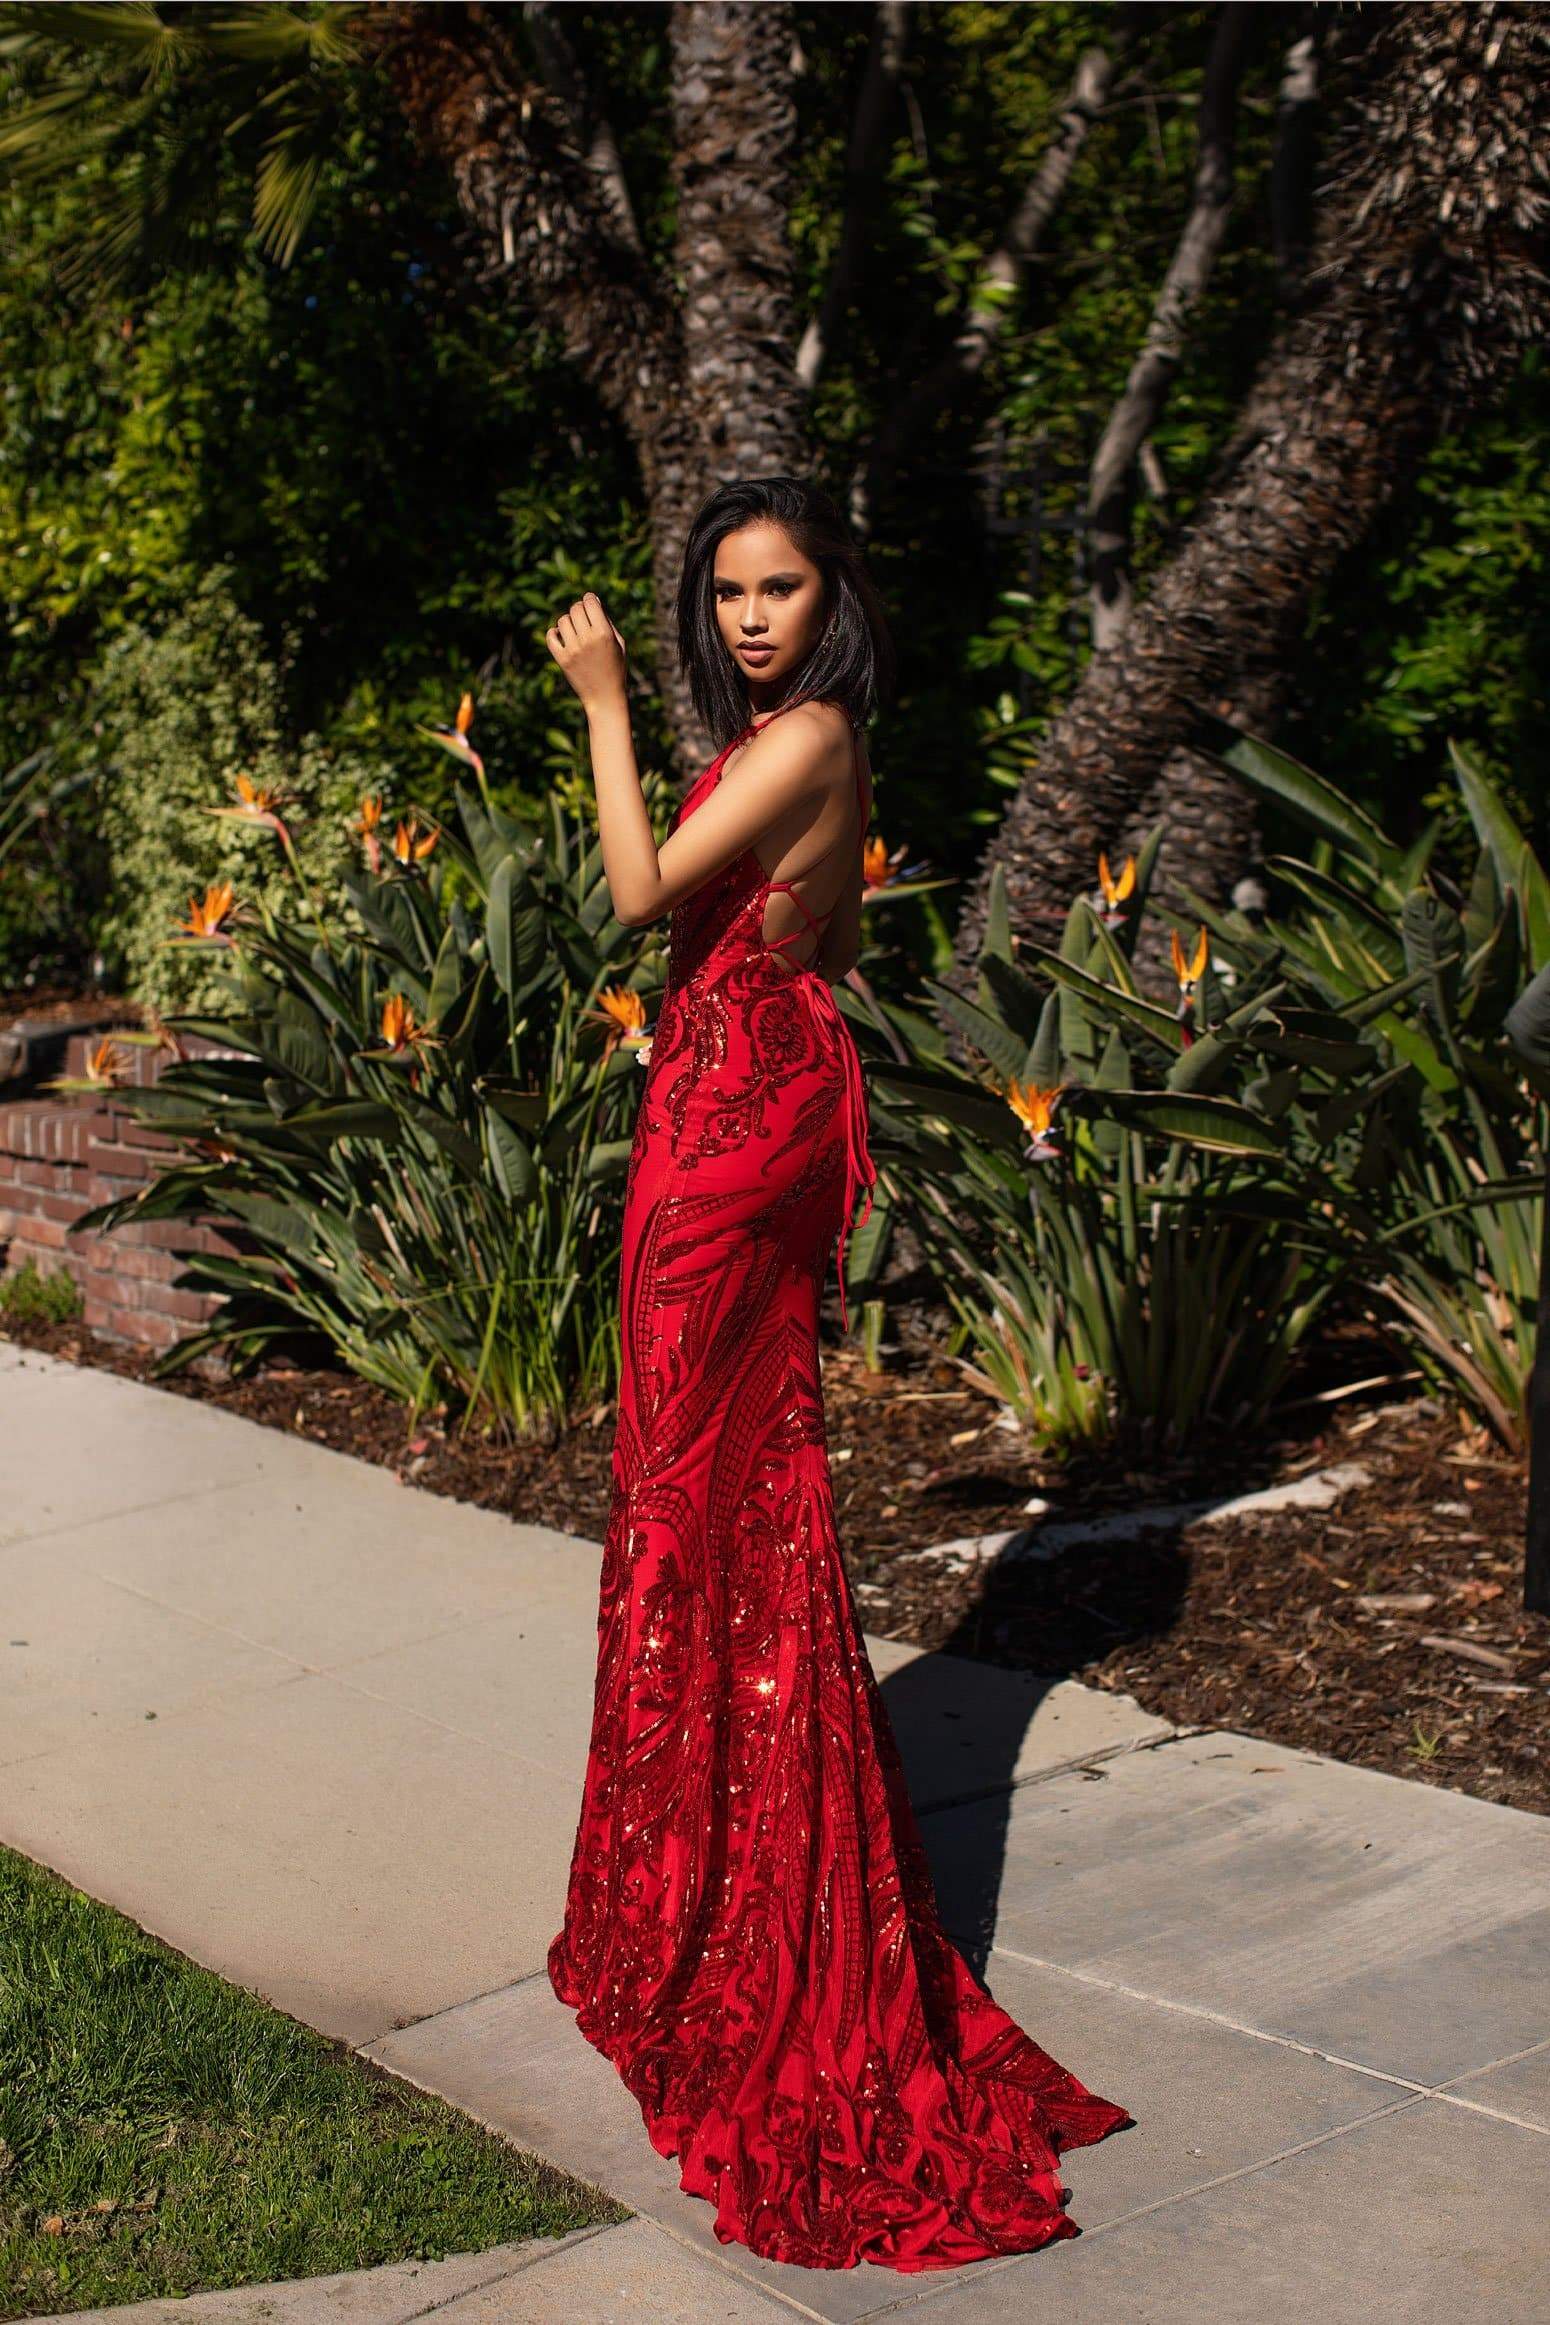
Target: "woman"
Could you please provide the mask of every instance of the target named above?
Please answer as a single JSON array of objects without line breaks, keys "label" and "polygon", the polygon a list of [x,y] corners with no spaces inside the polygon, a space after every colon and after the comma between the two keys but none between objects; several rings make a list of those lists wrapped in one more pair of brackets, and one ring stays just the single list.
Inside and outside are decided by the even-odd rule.
[{"label": "woman", "polygon": [[628,1165],[621,1274],[623,1366],[601,1584],[594,1721],[563,1925],[547,1953],[552,1988],[637,2097],[654,2147],[681,2160],[680,2186],[716,2205],[716,2237],[807,2267],[941,2268],[1074,2235],[1056,2157],[1135,2120],[1061,2069],[991,1998],[944,1933],[891,1726],[869,1663],[836,1537],[818,1357],[819,1292],[838,1230],[842,1307],[844,1226],[873,1180],[859,1058],[829,985],[857,960],[870,782],[858,726],[890,653],[875,595],[829,499],[794,479],[723,486],[701,508],[687,542],[678,606],[679,656],[700,717],[726,739],[655,844],[632,753],[621,640],[590,593],[549,629],[546,642],[587,711],[605,873],[618,917],[639,926],[670,912],[669,967]]}]

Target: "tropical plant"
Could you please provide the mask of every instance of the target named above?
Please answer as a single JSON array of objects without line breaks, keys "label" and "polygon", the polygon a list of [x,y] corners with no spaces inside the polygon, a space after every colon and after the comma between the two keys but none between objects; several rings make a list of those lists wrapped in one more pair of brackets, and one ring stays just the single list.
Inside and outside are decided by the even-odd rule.
[{"label": "tropical plant", "polygon": [[[1311,857],[1270,859],[1288,906],[1279,914],[1219,913],[1196,894],[1163,911],[1179,999],[1173,1012],[1140,990],[1134,966],[1155,876],[1159,832],[1115,877],[1100,857],[1098,890],[1072,904],[1059,946],[1013,936],[1000,881],[973,1000],[938,985],[939,1006],[983,1061],[1002,1104],[989,1103],[901,1013],[917,1064],[875,1076],[897,1138],[916,1120],[912,1210],[985,1375],[1040,1434],[1064,1439],[1128,1425],[1176,1443],[1207,1421],[1254,1419],[1280,1391],[1293,1358],[1334,1296],[1361,1305],[1419,1368],[1517,1448],[1533,1356],[1543,1207],[1544,1099],[1550,1092],[1550,1000],[1538,980],[1517,1004],[1511,1050],[1502,1023],[1526,972],[1550,960],[1550,883],[1474,757],[1455,748],[1453,771],[1481,847],[1464,885],[1438,861],[1436,826],[1406,850],[1330,783],[1258,739],[1202,714],[1193,747],[1316,834]],[[1020,1156],[1010,1146],[1008,1106],[1031,1135]],[[885,1173],[879,1234],[898,1191]]]},{"label": "tropical plant", "polygon": [[222,1346],[240,1368],[297,1327],[322,1336],[347,1365],[420,1409],[433,1398],[457,1402],[467,1425],[552,1436],[573,1401],[609,1393],[619,1362],[614,1290],[633,1060],[648,1054],[654,952],[612,915],[597,839],[553,801],[546,829],[521,822],[496,805],[469,735],[472,702],[466,696],[456,723],[437,732],[477,781],[457,786],[457,821],[439,824],[412,804],[394,818],[375,794],[362,802],[356,830],[367,868],[344,878],[340,907],[326,912],[288,855],[297,906],[290,918],[214,883],[173,940],[222,959],[223,1014],[169,1016],[167,1035],[198,1034],[220,1045],[215,1054],[179,1057],[152,1087],[122,1091],[121,1102],[183,1147],[182,1156],[142,1193],[97,1208],[76,1226],[108,1228],[128,1218],[203,1218],[230,1229],[236,1255],[192,1254],[177,1283],[224,1297],[218,1314],[159,1360],[163,1371]]},{"label": "tropical plant", "polygon": [[1272,856],[1267,867],[1310,911],[1256,925],[1243,914],[1219,915],[1192,893],[1184,899],[1244,974],[1279,974],[1325,1008],[1362,1007],[1390,979],[1409,988],[1370,1022],[1385,1054],[1380,1076],[1348,1108],[1360,1145],[1346,1157],[1341,1203],[1355,1271],[1374,1313],[1430,1378],[1457,1395],[1512,1448],[1524,1443],[1524,1401],[1534,1353],[1550,1059],[1535,1057],[1535,1029],[1548,1007],[1541,989],[1523,995],[1512,1047],[1504,1025],[1521,986],[1550,962],[1550,882],[1475,755],[1452,744],[1449,763],[1479,848],[1467,878],[1458,881],[1439,860],[1437,821],[1406,850],[1328,780],[1260,739],[1203,715],[1196,739],[1203,752],[1315,836],[1310,857]]},{"label": "tropical plant", "polygon": [[[910,1062],[874,1070],[881,1158],[878,1239],[902,1199],[974,1357],[973,1369],[1041,1439],[1058,1444],[1131,1433],[1159,1446],[1179,1446],[1207,1425],[1248,1424],[1264,1414],[1341,1274],[1340,1244],[1283,1119],[1217,1087],[1225,1058],[1257,1061],[1239,1080],[1251,1088],[1275,1042],[1300,1039],[1309,1046],[1307,1107],[1315,1087],[1364,1048],[1350,1028],[1317,1028],[1288,1023],[1273,981],[1229,996],[1201,950],[1179,954],[1180,1003],[1176,1015],[1139,995],[1130,964],[1161,836],[1154,833],[1141,854],[1072,907],[1059,948],[1017,947],[1009,931],[1004,883],[998,882],[974,999],[936,985],[937,1001],[985,1063],[983,1073],[958,1068],[929,1020],[889,1008],[895,1030],[909,1029]],[[895,1173],[886,1157],[908,1145],[910,1172]]]}]

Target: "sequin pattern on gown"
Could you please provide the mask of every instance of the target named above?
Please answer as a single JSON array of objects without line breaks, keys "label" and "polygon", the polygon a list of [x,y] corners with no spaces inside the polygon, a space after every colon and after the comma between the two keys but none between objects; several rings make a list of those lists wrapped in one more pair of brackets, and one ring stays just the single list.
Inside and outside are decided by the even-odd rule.
[{"label": "sequin pattern on gown", "polygon": [[[1126,2109],[1090,2091],[1015,2025],[946,1936],[890,1721],[869,1661],[836,1534],[818,1357],[819,1296],[834,1240],[872,1180],[859,1056],[827,982],[764,936],[769,881],[750,849],[672,912],[668,971],[627,1169],[621,1272],[622,1373],[598,1611],[595,1707],[562,1927],[547,1950],[550,1985],[636,2097],[653,2147],[680,2160],[680,2186],[714,2205],[717,2239],[810,2268],[939,2269],[1076,2235],[1057,2157],[1134,2122]],[[735,736],[678,807],[675,826],[718,778]]]}]

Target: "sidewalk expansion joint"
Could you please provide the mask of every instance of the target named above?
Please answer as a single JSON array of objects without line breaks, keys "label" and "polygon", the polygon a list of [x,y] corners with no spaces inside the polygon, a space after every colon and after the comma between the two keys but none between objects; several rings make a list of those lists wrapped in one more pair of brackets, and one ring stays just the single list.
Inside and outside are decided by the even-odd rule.
[{"label": "sidewalk expansion joint", "polygon": [[532,2248],[489,2276],[432,2299],[422,2307],[406,2313],[400,2325],[413,2325],[477,2294],[511,2281],[514,2277],[555,2258],[558,2254],[595,2237],[630,2224],[625,2222],[592,2222],[559,2237],[531,2239]]}]

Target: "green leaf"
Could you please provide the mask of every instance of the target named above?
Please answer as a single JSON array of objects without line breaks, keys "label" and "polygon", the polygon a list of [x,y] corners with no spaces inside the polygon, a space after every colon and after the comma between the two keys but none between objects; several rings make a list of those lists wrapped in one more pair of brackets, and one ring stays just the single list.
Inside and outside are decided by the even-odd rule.
[{"label": "green leaf", "polygon": [[1457,1010],[1459,964],[1464,942],[1461,918],[1429,890],[1417,889],[1405,898],[1400,918],[1407,969],[1424,974],[1425,981],[1420,989],[1422,1005],[1440,1033],[1451,1033]]},{"label": "green leaf", "polygon": [[1002,1081],[1021,1073],[1028,1047],[1026,1039],[953,989],[928,976],[925,980],[928,989],[936,994],[940,1008],[965,1032]]},{"label": "green leaf", "polygon": [[1512,887],[1523,900],[1531,964],[1537,967],[1550,962],[1550,885],[1532,847],[1513,821],[1473,751],[1450,740],[1449,751],[1459,786],[1482,845],[1490,851],[1502,888]]},{"label": "green leaf", "polygon": [[1165,1091],[1107,1093],[1084,1110],[1109,1115],[1141,1130],[1148,1130],[1207,1151],[1229,1154],[1276,1156],[1282,1147],[1270,1126],[1262,1118],[1234,1101],[1203,1096],[1183,1096]]},{"label": "green leaf", "polygon": [[1317,905],[1357,923],[1369,941],[1378,947],[1384,967],[1392,971],[1398,968],[1402,954],[1401,941],[1392,919],[1346,883],[1290,857],[1273,856],[1267,859],[1267,869],[1277,872]]},{"label": "green leaf", "polygon": [[455,929],[449,924],[442,940],[430,982],[427,1001],[428,1023],[439,1031],[462,988],[464,969]]},{"label": "green leaf", "polygon": [[[1185,1045],[1181,1025],[1170,1013],[1135,995],[1128,994],[1085,973],[1053,948],[1024,938],[1023,949],[1042,959],[1060,986],[1080,997],[1099,1018],[1118,1017],[1143,1029],[1163,1047],[1177,1054]],[[1071,1045],[1067,1042],[1067,1054],[1071,1055]]]},{"label": "green leaf", "polygon": [[1192,747],[1236,775],[1261,795],[1292,809],[1305,823],[1385,870],[1400,862],[1400,853],[1368,814],[1315,772],[1273,746],[1236,728],[1203,705],[1198,706],[1199,724],[1191,736]]},{"label": "green leaf", "polygon": [[539,1184],[538,1172],[530,1149],[510,1122],[491,1105],[484,1110],[484,1128],[495,1179],[502,1194],[514,1205],[524,1205],[531,1200]]}]

